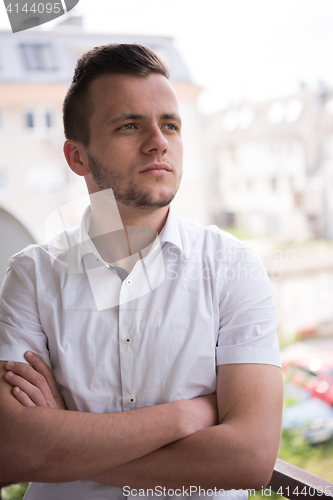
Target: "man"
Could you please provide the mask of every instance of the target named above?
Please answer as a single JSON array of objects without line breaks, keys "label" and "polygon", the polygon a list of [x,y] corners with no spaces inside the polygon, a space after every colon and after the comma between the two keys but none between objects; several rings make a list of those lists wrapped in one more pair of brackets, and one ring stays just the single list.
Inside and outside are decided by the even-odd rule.
[{"label": "man", "polygon": [[[120,44],[96,48],[80,58],[64,104],[65,145],[63,150],[70,168],[85,179],[91,201],[79,228],[65,234],[70,247],[63,253],[52,252],[58,243],[53,241],[48,247],[32,246],[12,258],[2,290],[0,335],[2,364],[0,425],[1,431],[0,478],[9,481],[32,480],[26,499],[119,499],[140,489],[166,488],[162,495],[187,495],[190,487],[221,490],[224,499],[234,495],[223,490],[260,488],[269,482],[278,449],[281,425],[282,387],[276,331],[276,314],[269,282],[262,264],[250,248],[214,226],[206,228],[177,217],[169,206],[178,189],[182,173],[181,121],[176,97],[168,79],[167,69],[152,51],[139,45]],[[112,201],[114,196],[124,230],[120,229]],[[217,389],[218,423],[215,411],[215,393]],[[157,257],[163,255],[163,274]],[[246,492],[239,492],[238,498],[247,498]],[[46,363],[52,368],[57,386]]]}]

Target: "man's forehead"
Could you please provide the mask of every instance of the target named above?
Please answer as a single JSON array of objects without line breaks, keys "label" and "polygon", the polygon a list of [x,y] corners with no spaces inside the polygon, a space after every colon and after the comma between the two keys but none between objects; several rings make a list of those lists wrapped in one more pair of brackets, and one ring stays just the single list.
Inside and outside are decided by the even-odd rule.
[{"label": "man's forehead", "polygon": [[141,114],[142,110],[149,109],[154,104],[156,112],[159,108],[161,114],[178,114],[178,102],[174,91],[169,81],[163,75],[154,73],[144,77],[133,75],[118,75],[108,74],[97,77],[92,83],[90,89],[90,93],[94,108],[109,108],[108,111],[114,111],[118,115],[128,113]]}]

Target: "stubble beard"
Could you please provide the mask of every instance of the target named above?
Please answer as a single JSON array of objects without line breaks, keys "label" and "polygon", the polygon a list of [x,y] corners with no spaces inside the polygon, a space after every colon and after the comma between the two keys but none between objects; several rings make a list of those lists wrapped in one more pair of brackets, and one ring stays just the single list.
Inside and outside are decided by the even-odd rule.
[{"label": "stubble beard", "polygon": [[102,162],[98,160],[90,154],[88,154],[89,169],[92,177],[99,189],[106,190],[111,188],[115,197],[116,201],[134,208],[144,208],[154,210],[165,207],[170,204],[177,192],[181,181],[182,173],[179,177],[173,191],[163,198],[154,199],[151,193],[140,191],[138,187],[133,180],[130,181],[126,190],[122,190],[120,186],[125,177],[120,173],[115,173],[106,169]]}]

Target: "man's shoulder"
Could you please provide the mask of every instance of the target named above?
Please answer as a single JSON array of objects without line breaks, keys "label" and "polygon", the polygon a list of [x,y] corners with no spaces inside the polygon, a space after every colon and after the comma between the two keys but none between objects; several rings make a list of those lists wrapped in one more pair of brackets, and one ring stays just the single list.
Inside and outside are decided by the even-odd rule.
[{"label": "man's shoulder", "polygon": [[43,258],[43,257],[47,252],[47,245],[39,244],[31,244],[11,256],[9,263],[12,264],[23,264],[35,261]]},{"label": "man's shoulder", "polygon": [[9,259],[9,266],[22,265],[26,267],[33,267],[51,264],[60,256],[66,253],[68,253],[69,249],[76,248],[79,240],[79,232],[78,228],[74,228],[69,231],[62,232],[51,239],[46,243],[36,244],[31,244],[16,253]]}]

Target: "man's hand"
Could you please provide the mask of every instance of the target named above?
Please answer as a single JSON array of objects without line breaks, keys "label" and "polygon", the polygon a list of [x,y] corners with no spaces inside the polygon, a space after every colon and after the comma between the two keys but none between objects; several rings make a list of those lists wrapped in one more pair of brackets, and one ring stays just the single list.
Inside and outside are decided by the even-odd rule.
[{"label": "man's hand", "polygon": [[57,384],[52,371],[39,356],[28,350],[25,354],[25,358],[29,364],[16,362],[8,361],[6,365],[7,372],[5,376],[6,381],[10,383],[13,387],[13,394],[22,406],[29,407],[40,406],[66,410],[65,404],[58,390]]}]

